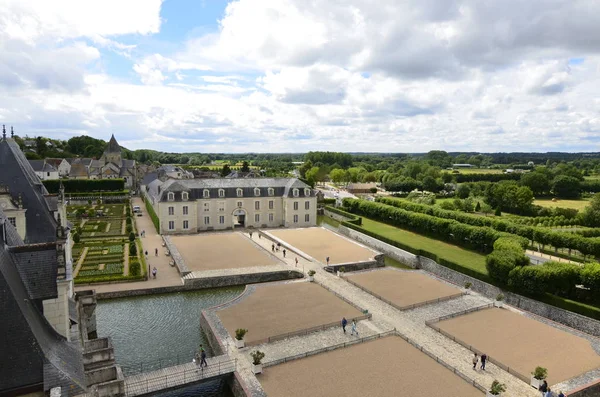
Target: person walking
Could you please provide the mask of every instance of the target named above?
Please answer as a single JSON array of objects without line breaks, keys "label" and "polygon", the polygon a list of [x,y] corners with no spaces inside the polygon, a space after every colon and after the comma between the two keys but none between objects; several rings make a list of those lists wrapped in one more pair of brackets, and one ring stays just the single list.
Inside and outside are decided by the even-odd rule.
[{"label": "person walking", "polygon": [[286,249],[283,249],[282,253],[283,251],[283,256],[285,259],[286,255]]},{"label": "person walking", "polygon": [[202,369],[203,365],[205,367],[207,367],[206,354],[206,352],[202,346],[201,344],[200,349],[200,356],[201,360],[200,365]]},{"label": "person walking", "polygon": [[330,259],[330,258],[328,255],[326,258],[326,263],[328,267]]},{"label": "person walking", "polygon": [[546,397],[549,390],[548,384],[546,380],[545,379],[541,385],[540,385],[538,390],[541,392],[542,397]]},{"label": "person walking", "polygon": [[196,371],[197,373],[201,368],[201,357],[199,352],[196,352],[194,356],[193,362],[195,363],[197,368]]},{"label": "person walking", "polygon": [[344,316],[341,322],[342,328],[344,333],[346,333],[347,320]]},{"label": "person walking", "polygon": [[148,256],[148,252],[146,249],[145,254],[146,259]]},{"label": "person walking", "polygon": [[476,370],[476,367],[479,360],[478,357],[477,353],[474,353],[474,356],[472,361],[473,365],[473,369]]},{"label": "person walking", "polygon": [[249,237],[252,239],[253,232],[251,230],[249,233]]},{"label": "person walking", "polygon": [[157,272],[157,268],[155,266],[152,271],[153,278],[156,279]]},{"label": "person walking", "polygon": [[564,393],[561,391],[560,391],[558,395],[558,397],[566,397]]},{"label": "person walking", "polygon": [[158,257],[158,248],[155,248],[155,256]]},{"label": "person walking", "polygon": [[485,370],[485,367],[487,359],[487,355],[484,353],[483,355],[482,353],[481,360],[481,370]]},{"label": "person walking", "polygon": [[295,261],[295,265],[297,268],[298,264],[298,259],[296,256]]},{"label": "person walking", "polygon": [[261,239],[261,235],[259,232],[258,237],[260,239]]},{"label": "person walking", "polygon": [[351,330],[351,335],[354,335],[356,332],[356,334],[358,338],[359,334],[357,330],[357,327],[356,322],[357,321],[353,320]]},{"label": "person walking", "polygon": [[273,242],[272,247],[272,252],[275,252],[275,245]]}]

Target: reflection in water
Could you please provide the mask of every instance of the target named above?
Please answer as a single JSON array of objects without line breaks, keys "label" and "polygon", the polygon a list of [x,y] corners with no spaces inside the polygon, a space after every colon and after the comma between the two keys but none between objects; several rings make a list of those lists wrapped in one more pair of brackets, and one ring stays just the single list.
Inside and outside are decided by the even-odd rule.
[{"label": "reflection in water", "polygon": [[[96,311],[98,335],[101,337],[110,336],[115,350],[116,361],[122,368],[125,376],[184,363],[191,362],[194,354],[200,344],[209,347],[200,329],[199,321],[201,310],[220,304],[232,299],[242,293],[243,287],[228,288],[114,299],[99,301]],[[219,380],[172,394],[165,393],[160,396],[224,396],[230,393],[222,394],[223,385]]]}]

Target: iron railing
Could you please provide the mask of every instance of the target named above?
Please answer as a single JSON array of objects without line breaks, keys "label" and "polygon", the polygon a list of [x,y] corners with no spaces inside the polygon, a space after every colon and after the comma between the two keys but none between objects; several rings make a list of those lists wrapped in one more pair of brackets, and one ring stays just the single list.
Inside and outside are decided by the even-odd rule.
[{"label": "iron railing", "polygon": [[235,372],[237,367],[237,359],[228,359],[224,360],[211,360],[206,368],[201,369],[194,364],[190,363],[156,371],[151,373],[133,376],[125,378],[125,396],[131,397],[181,387]]}]

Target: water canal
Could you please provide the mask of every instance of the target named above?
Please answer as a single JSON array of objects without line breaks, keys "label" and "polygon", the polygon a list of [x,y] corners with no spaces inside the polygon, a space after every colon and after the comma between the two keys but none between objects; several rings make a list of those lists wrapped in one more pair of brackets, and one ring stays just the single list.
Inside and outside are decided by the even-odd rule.
[{"label": "water canal", "polygon": [[[200,344],[208,345],[200,329],[199,321],[201,310],[229,301],[242,293],[244,286],[206,290],[103,300],[99,300],[96,311],[98,336],[110,336],[115,350],[116,361],[122,368],[125,376],[192,361],[193,356]],[[230,396],[229,392],[222,382],[218,381],[185,391],[185,396]]]}]

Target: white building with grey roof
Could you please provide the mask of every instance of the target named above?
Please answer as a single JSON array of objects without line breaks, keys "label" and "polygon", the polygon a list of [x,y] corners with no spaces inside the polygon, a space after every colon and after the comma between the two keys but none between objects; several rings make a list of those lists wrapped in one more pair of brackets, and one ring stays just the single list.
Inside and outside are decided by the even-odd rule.
[{"label": "white building with grey roof", "polygon": [[289,227],[306,227],[315,226],[317,222],[317,201],[316,192],[308,185],[296,178],[269,178],[235,179],[218,178],[214,179],[154,180],[145,186],[145,193],[159,219],[161,234],[191,234],[203,231],[233,229],[237,227],[254,228]]}]

